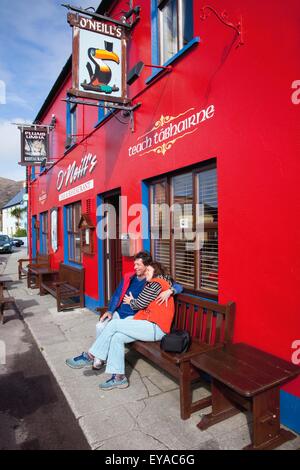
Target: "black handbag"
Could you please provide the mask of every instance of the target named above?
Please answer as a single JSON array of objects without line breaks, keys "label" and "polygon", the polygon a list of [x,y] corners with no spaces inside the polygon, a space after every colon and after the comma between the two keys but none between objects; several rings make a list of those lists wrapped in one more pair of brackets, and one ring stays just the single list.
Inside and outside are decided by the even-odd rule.
[{"label": "black handbag", "polygon": [[190,335],[188,331],[182,330],[174,330],[170,332],[172,333],[167,334],[162,338],[160,343],[160,347],[163,351],[167,352],[182,353],[187,351],[190,345]]}]

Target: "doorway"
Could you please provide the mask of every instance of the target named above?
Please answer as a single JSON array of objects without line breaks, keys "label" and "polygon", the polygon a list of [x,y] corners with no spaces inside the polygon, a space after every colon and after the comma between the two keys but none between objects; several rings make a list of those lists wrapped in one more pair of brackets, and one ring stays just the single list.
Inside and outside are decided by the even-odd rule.
[{"label": "doorway", "polygon": [[107,209],[104,213],[107,236],[104,241],[104,275],[105,297],[105,305],[107,305],[122,278],[122,264],[121,243],[119,230],[120,226],[119,216],[120,214],[119,201],[120,191],[115,191],[103,197],[103,203],[112,207],[112,211]]}]

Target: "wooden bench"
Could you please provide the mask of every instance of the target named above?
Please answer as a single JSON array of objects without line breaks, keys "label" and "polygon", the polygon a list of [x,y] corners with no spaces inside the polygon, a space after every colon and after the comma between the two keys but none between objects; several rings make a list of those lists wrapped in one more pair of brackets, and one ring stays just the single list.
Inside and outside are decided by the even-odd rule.
[{"label": "wooden bench", "polygon": [[[179,381],[180,395],[180,413],[183,420],[188,419],[192,413],[206,407],[211,405],[211,397],[204,398],[198,401],[192,402],[192,390],[191,386],[193,382],[201,377],[201,372],[190,363],[191,359],[195,356],[214,349],[222,348],[224,344],[231,343],[233,334],[235,305],[232,301],[224,305],[189,295],[180,294],[175,297],[175,314],[173,324],[176,329],[184,329],[190,332],[192,341],[191,345],[187,352],[179,354],[163,352],[160,348],[160,341],[154,342],[150,342],[136,341],[129,346],[157,365]],[[102,314],[107,311],[107,307],[96,309]]]},{"label": "wooden bench", "polygon": [[198,424],[199,429],[203,430],[240,412],[241,407],[251,411],[253,416],[252,437],[252,443],[243,449],[251,450],[258,449],[272,449],[291,439],[297,438],[295,434],[280,427],[280,387],[285,383],[300,374],[300,367],[244,343],[230,344],[221,349],[207,352],[192,358],[192,364],[201,371],[209,374],[212,378],[211,388],[212,392],[212,412],[204,416]]},{"label": "wooden bench", "polygon": [[[42,273],[40,287],[40,295],[44,295],[48,293],[52,294],[57,299],[57,310],[61,311],[67,308],[84,307],[84,268],[78,268],[60,262],[59,270],[53,270],[46,273]],[[75,301],[77,297],[79,300]]]},{"label": "wooden bench", "polygon": [[[36,282],[33,284],[33,279],[36,275],[32,272],[30,272],[30,269],[46,268],[50,268],[50,255],[37,254],[36,258],[22,259],[18,259],[18,276],[20,281],[23,277],[27,277],[27,287],[39,287]],[[25,266],[24,263],[28,263]]]}]

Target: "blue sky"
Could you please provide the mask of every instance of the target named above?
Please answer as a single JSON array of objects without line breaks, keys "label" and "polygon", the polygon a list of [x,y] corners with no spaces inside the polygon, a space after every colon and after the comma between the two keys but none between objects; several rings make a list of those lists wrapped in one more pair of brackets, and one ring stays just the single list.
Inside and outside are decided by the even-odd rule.
[{"label": "blue sky", "polygon": [[[10,122],[32,122],[39,110],[57,77],[71,53],[72,31],[66,20],[67,10],[61,7],[61,3],[68,3],[85,8],[90,6],[97,7],[101,0],[65,0],[0,0],[0,14],[1,18],[0,29],[0,176],[17,180],[24,180],[24,168],[18,165],[20,150],[20,138],[18,129]],[[3,102],[3,92],[5,88],[5,102]]]}]

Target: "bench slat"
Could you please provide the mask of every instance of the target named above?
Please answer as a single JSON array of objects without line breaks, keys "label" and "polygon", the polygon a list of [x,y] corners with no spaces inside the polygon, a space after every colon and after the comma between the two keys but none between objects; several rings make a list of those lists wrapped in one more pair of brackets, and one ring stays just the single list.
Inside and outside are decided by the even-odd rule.
[{"label": "bench slat", "polygon": [[204,336],[204,342],[207,344],[211,344],[212,334],[212,328],[213,314],[212,310],[207,310],[206,313],[206,320]]},{"label": "bench slat", "polygon": [[196,326],[195,337],[200,343],[202,339],[202,333],[203,315],[203,308],[199,307],[198,307],[196,315]]},{"label": "bench slat", "polygon": [[219,344],[222,340],[224,331],[223,325],[225,325],[223,318],[221,315],[217,315],[216,322],[215,338],[215,342]]}]

